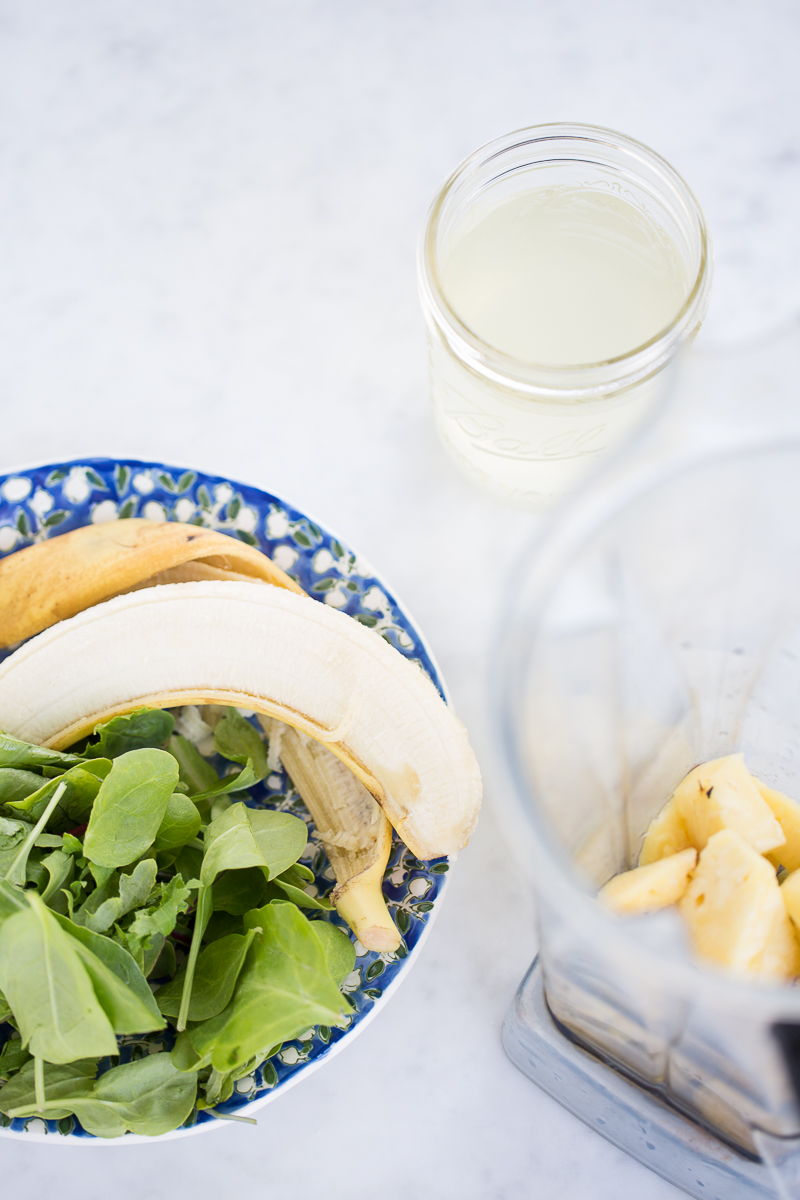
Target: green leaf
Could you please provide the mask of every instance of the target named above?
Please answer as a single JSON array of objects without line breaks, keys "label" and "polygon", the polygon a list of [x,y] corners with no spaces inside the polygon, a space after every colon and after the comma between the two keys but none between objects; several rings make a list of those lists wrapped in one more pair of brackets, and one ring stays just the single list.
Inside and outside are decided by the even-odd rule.
[{"label": "green leaf", "polygon": [[67,471],[63,469],[56,469],[49,474],[46,480],[46,486],[50,487],[67,477]]},{"label": "green leaf", "polygon": [[241,933],[243,929],[242,917],[223,911],[214,911],[208,922],[203,939],[207,944],[233,933]]},{"label": "green leaf", "polygon": [[185,491],[192,486],[197,477],[196,472],[190,471],[186,471],[181,476],[177,485],[177,490],[181,492]]},{"label": "green leaf", "polygon": [[29,795],[23,800],[8,803],[4,808],[8,814],[18,814],[36,822],[45,811],[59,785],[64,783],[65,789],[55,809],[48,820],[48,828],[54,832],[64,832],[87,822],[101,784],[101,772],[109,773],[111,764],[108,760],[98,760],[70,768],[63,774],[47,780],[38,791]]},{"label": "green leaf", "polygon": [[132,992],[152,1015],[155,1021],[151,1028],[159,1028],[160,1014],[149,986],[144,975],[133,958],[126,949],[110,938],[94,933],[62,916],[55,915],[62,929],[87,949]]},{"label": "green leaf", "polygon": [[[56,1120],[71,1115],[73,1110],[69,1102],[78,1094],[88,1094],[97,1069],[97,1059],[86,1059],[62,1065],[44,1064],[44,1082],[47,1101],[47,1118]],[[32,1116],[39,1112],[35,1096],[34,1060],[30,1058],[22,1066],[20,1072],[0,1090],[0,1112],[7,1113],[12,1112],[21,1116]]]},{"label": "green leaf", "polygon": [[49,881],[41,898],[44,903],[53,906],[57,905],[60,911],[66,911],[66,900],[63,895],[59,896],[61,889],[69,885],[73,878],[75,867],[75,861],[73,856],[60,850],[55,851],[44,858],[41,865],[48,871]]},{"label": "green leaf", "polygon": [[384,972],[385,965],[382,960],[377,959],[368,967],[366,974],[366,981],[372,981]]},{"label": "green leaf", "polygon": [[224,718],[217,724],[214,734],[215,749],[222,756],[243,766],[249,766],[259,781],[267,774],[267,750],[262,738],[253,726],[233,708],[229,708]]},{"label": "green leaf", "polygon": [[322,592],[327,591],[336,586],[338,581],[332,577],[328,577],[313,585],[312,590],[315,592]]},{"label": "green leaf", "polygon": [[[73,943],[90,979],[97,999],[116,1033],[129,1035],[158,1031],[166,1025],[153,1002],[153,997],[148,986],[149,999],[145,999],[134,991],[77,937]],[[117,951],[125,953],[122,947],[116,946]],[[115,945],[108,939],[110,945]]]},{"label": "green leaf", "polygon": [[275,1043],[290,1040],[316,1024],[341,1025],[347,1013],[346,1003],[327,967],[326,954],[310,923],[293,904],[274,902],[247,915],[244,922],[249,929],[261,928],[262,934],[255,939],[229,1005],[219,1015],[191,1028],[187,1038],[202,1061],[209,1055],[211,1064],[218,1071],[229,1072]]},{"label": "green leaf", "polygon": [[161,894],[157,902],[147,909],[137,912],[128,930],[135,936],[144,939],[159,934],[166,937],[174,930],[179,915],[187,911],[190,903],[193,890],[197,887],[197,880],[191,880],[185,883],[180,875],[175,875],[166,883],[161,884]]},{"label": "green leaf", "polygon": [[117,518],[121,520],[133,517],[137,509],[138,501],[136,497],[129,497],[120,507]]},{"label": "green leaf", "polygon": [[180,735],[175,735],[170,738],[167,749],[177,760],[179,767],[180,780],[188,786],[190,796],[207,791],[219,782],[217,773],[207,760],[201,755],[192,742]]},{"label": "green leaf", "polygon": [[441,862],[443,863],[434,864],[430,869],[432,873],[439,874],[443,874],[449,872],[449,864],[446,862]]},{"label": "green leaf", "polygon": [[238,515],[242,506],[242,499],[240,495],[236,494],[230,501],[227,506],[227,519],[233,521]]},{"label": "green leaf", "polygon": [[42,776],[30,771],[17,768],[5,767],[0,769],[0,805],[17,802],[26,798],[41,788],[44,782]]},{"label": "green leaf", "polygon": [[86,470],[86,479],[93,484],[95,488],[107,490],[106,486],[101,476],[91,468]]},{"label": "green leaf", "polygon": [[176,850],[194,839],[200,830],[201,816],[195,804],[186,796],[176,792],[169,799],[167,808],[153,844],[153,849],[157,852]]},{"label": "green leaf", "polygon": [[98,935],[104,933],[126,914],[146,904],[156,881],[157,865],[153,857],[138,862],[132,874],[119,874],[119,895],[107,897],[97,908],[93,904],[90,911],[85,905],[78,914],[82,917],[79,923]]},{"label": "green leaf", "polygon": [[44,766],[56,766],[63,770],[83,763],[80,756],[56,751],[21,741],[5,733],[0,732],[0,766],[40,769]]},{"label": "green leaf", "polygon": [[257,866],[265,870],[269,879],[281,874],[297,860],[303,852],[307,843],[307,829],[303,821],[289,814],[266,810],[251,809],[242,803],[236,803],[208,826],[205,836],[205,851],[200,879],[204,886],[210,886],[221,871]]},{"label": "green leaf", "polygon": [[129,714],[114,717],[94,727],[92,738],[84,749],[85,757],[115,759],[129,751],[145,748],[157,748],[162,747],[174,730],[175,720],[171,713],[159,709],[141,708]]},{"label": "green leaf", "polygon": [[93,806],[84,841],[84,853],[91,861],[107,867],[123,866],[133,862],[148,850],[156,837],[178,778],[178,766],[173,756],[160,749],[135,749],[114,761],[110,773],[101,785]]},{"label": "green leaf", "polygon": [[128,468],[122,464],[118,464],[115,469],[115,484],[118,497],[122,497],[127,489],[130,473]]},{"label": "green leaf", "polygon": [[396,924],[401,934],[405,934],[408,930],[410,926],[410,918],[407,912],[402,909],[398,909],[396,913]]},{"label": "green leaf", "polygon": [[157,477],[163,488],[171,492],[176,491],[176,486],[172,478],[167,474],[163,472],[158,472]]},{"label": "green leaf", "polygon": [[251,533],[240,529],[236,531],[239,539],[249,545],[253,546],[257,546],[257,540]]},{"label": "green leaf", "polygon": [[369,628],[374,628],[378,623],[378,619],[373,616],[356,612],[355,616],[355,620]]},{"label": "green leaf", "polygon": [[339,986],[354,969],[356,957],[354,944],[341,928],[322,920],[310,921],[310,928],[322,945],[329,974]]},{"label": "green leaf", "polygon": [[24,537],[28,537],[30,533],[30,526],[26,514],[21,510],[17,513],[16,524],[19,533]]},{"label": "green leaf", "polygon": [[306,548],[310,548],[312,544],[308,536],[300,530],[296,530],[293,534],[293,538],[298,544]]},{"label": "green leaf", "polygon": [[297,886],[297,882],[292,882],[287,877],[288,873],[275,878],[269,886],[278,891],[277,896],[273,894],[271,898],[287,898],[293,903],[300,907],[312,910],[331,911],[333,907],[329,901],[321,897],[310,896],[302,887]]},{"label": "green leaf", "polygon": [[[29,1051],[23,1047],[21,1039],[13,1038],[5,1042],[0,1053],[0,1081],[6,1081],[32,1059]],[[2,1004],[0,1000],[0,1010],[2,1010]]]},{"label": "green leaf", "polygon": [[259,907],[262,902],[267,884],[263,870],[257,867],[226,871],[213,885],[212,898],[214,912],[222,910],[239,917],[254,908]]},{"label": "green leaf", "polygon": [[198,502],[203,509],[209,513],[212,509],[212,504],[210,496],[205,485],[200,485],[196,492]]},{"label": "green leaf", "polygon": [[339,542],[334,539],[331,544],[331,548],[336,558],[340,558],[344,557],[344,552],[343,548]]},{"label": "green leaf", "polygon": [[62,929],[57,919],[34,893],[25,893],[29,909],[9,917],[0,927],[0,987],[13,1011],[24,1042],[34,1055],[53,1063],[66,1063],[77,1059],[115,1054],[117,1049],[113,1029],[95,995],[91,982],[73,941]]},{"label": "green leaf", "polygon": [[[194,1105],[197,1085],[196,1076],[177,1071],[167,1053],[158,1053],[111,1069],[92,1082],[86,1067],[82,1075],[77,1069],[82,1064],[72,1063],[72,1079],[55,1080],[52,1071],[45,1070],[45,1091],[49,1098],[43,1111],[49,1119],[57,1114],[75,1114],[87,1131],[101,1137],[118,1137],[128,1131],[147,1136],[158,1136],[179,1127],[189,1116]],[[12,1092],[12,1097],[21,1096],[22,1105],[13,1105],[5,1100],[9,1083],[0,1092],[0,1111],[5,1106],[13,1115],[28,1116],[38,1113],[33,1090],[33,1071]],[[28,1069],[27,1065],[11,1083],[15,1084]],[[31,1090],[22,1091],[27,1084]]]},{"label": "green leaf", "polygon": [[[218,1015],[229,1003],[255,933],[252,929],[244,934],[232,934],[213,942],[200,953],[196,966],[188,1017],[189,1021],[202,1021]],[[174,980],[160,989],[156,995],[156,1001],[160,1009],[166,1016],[177,1017],[179,1012],[186,969],[185,961]]]}]

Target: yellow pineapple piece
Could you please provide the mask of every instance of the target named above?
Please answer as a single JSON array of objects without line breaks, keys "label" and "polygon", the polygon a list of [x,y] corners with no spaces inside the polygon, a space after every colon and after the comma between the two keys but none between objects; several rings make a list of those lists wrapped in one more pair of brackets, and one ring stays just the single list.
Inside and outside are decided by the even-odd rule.
[{"label": "yellow pineapple piece", "polygon": [[685,822],[674,801],[670,799],[649,825],[638,861],[640,867],[679,853],[692,845]]},{"label": "yellow pineapple piece", "polygon": [[800,868],[800,804],[790,798],[753,777],[759,792],[770,808],[780,825],[785,838],[785,844],[767,853],[766,857],[777,867],[782,865],[788,872],[793,872]]},{"label": "yellow pineapple piece", "polygon": [[800,929],[800,870],[796,870],[783,879],[780,889],[786,910],[795,925]]},{"label": "yellow pineapple piece", "polygon": [[711,835],[701,854],[691,882],[679,903],[694,949],[698,955],[730,969],[775,981],[791,979],[800,971],[800,950],[773,867],[734,829],[723,829]]},{"label": "yellow pineapple piece", "polygon": [[616,913],[622,915],[632,915],[652,912],[677,903],[686,890],[691,873],[697,861],[697,851],[692,847],[681,852],[620,874],[613,878],[600,890],[598,898]]},{"label": "yellow pineapple piece", "polygon": [[685,824],[690,844],[701,851],[714,834],[724,829],[736,831],[758,854],[764,854],[784,844],[786,839],[779,823],[746,767],[742,754],[735,754],[703,764],[693,769],[676,788],[672,799]]}]

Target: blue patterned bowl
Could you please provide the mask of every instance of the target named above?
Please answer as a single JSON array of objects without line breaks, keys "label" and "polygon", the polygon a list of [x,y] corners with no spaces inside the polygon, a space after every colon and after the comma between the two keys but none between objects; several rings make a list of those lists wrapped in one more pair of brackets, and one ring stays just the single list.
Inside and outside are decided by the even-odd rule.
[{"label": "blue patterned bowl", "polygon": [[[221,530],[266,552],[316,600],[340,609],[377,632],[406,657],[418,662],[447,700],[444,685],[426,643],[408,615],[370,565],[319,524],[265,491],[201,472],[137,460],[85,459],[43,466],[0,477],[0,558],[30,544],[84,525],[137,516],[156,521],[175,520]],[[441,903],[447,880],[448,864],[445,859],[423,864],[396,837],[384,879],[384,895],[404,939],[397,953],[383,954],[367,951],[356,941],[356,967],[343,986],[355,1007],[347,1029],[311,1028],[303,1038],[287,1044],[252,1075],[238,1082],[232,1099],[216,1107],[220,1117],[246,1118],[344,1048],[386,1003],[414,962]],[[334,878],[309,816],[286,774],[273,773],[253,792],[253,805],[292,812],[309,824],[309,846],[303,861],[313,869],[320,895],[331,891]],[[155,1140],[131,1134],[111,1141],[93,1137],[72,1117],[57,1121],[34,1118],[12,1120],[0,1114],[0,1135],[44,1141],[102,1145],[149,1143]],[[120,1039],[123,1057],[134,1057],[165,1048],[158,1035]],[[227,1124],[205,1112],[193,1113],[185,1125],[159,1139],[180,1137]],[[10,1026],[0,1026],[0,1044],[10,1032]],[[0,661],[11,652],[0,650]]]}]

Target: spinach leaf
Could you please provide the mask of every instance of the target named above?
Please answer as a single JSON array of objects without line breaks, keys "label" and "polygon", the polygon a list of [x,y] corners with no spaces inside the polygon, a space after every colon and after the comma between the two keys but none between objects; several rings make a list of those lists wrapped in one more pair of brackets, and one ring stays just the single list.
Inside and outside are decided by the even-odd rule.
[{"label": "spinach leaf", "polygon": [[178,849],[194,839],[198,834],[201,824],[201,815],[196,806],[188,797],[176,792],[170,797],[165,814],[153,844],[153,850],[158,853]]},{"label": "spinach leaf", "polygon": [[[216,1016],[228,1005],[248,951],[255,935],[255,930],[249,930],[245,935],[233,934],[215,941],[200,953],[197,962],[188,1019],[192,1021],[201,1021]],[[177,1017],[180,1007],[186,963],[184,963],[173,981],[159,989],[156,995],[156,1001],[161,1012],[168,1016]]]},{"label": "spinach leaf", "polygon": [[133,993],[152,1016],[154,1023],[150,1028],[160,1028],[160,1014],[152,993],[144,975],[128,951],[110,938],[94,933],[62,916],[55,916],[64,931],[86,948]]},{"label": "spinach leaf", "polygon": [[207,945],[232,933],[241,933],[243,928],[242,917],[222,911],[214,911],[207,925],[203,940]]},{"label": "spinach leaf", "polygon": [[2,993],[0,993],[0,1024],[7,1022],[12,1015],[11,1009]]},{"label": "spinach leaf", "polygon": [[170,1055],[162,1052],[112,1068],[96,1080],[89,1096],[77,1096],[70,1107],[87,1131],[101,1137],[114,1137],[128,1131],[146,1136],[157,1136],[177,1128],[189,1117],[194,1106],[197,1087],[196,1076],[178,1071],[171,1062]]},{"label": "spinach leaf", "polygon": [[17,820],[0,817],[0,879],[4,878],[19,854],[20,848],[33,829],[33,825]]},{"label": "spinach leaf", "polygon": [[148,850],[157,834],[178,778],[178,768],[175,759],[165,751],[145,748],[131,751],[114,761],[110,773],[103,781],[94,803],[84,841],[84,853],[92,862],[109,867],[123,866],[133,862]]},{"label": "spinach leaf", "polygon": [[322,945],[328,971],[339,987],[355,967],[355,946],[344,930],[339,927],[322,920],[310,921],[310,928]]},{"label": "spinach leaf", "polygon": [[24,1066],[27,1062],[32,1061],[32,1057],[27,1049],[23,1047],[21,1038],[13,1038],[5,1042],[0,1053],[0,1080],[6,1081]]},{"label": "spinach leaf", "polygon": [[295,864],[273,880],[270,886],[269,898],[288,899],[299,907],[316,910],[330,911],[334,907],[327,899],[310,895],[304,890],[307,880],[307,876],[298,869],[299,864]]},{"label": "spinach leaf", "polygon": [[23,888],[28,880],[32,878],[38,887],[41,873],[42,882],[47,879],[47,873],[40,865],[36,857],[29,862],[36,841],[65,792],[66,786],[63,782],[59,782],[37,822],[27,835],[22,843],[12,851],[14,856],[4,871],[4,880]]},{"label": "spinach leaf", "polygon": [[0,806],[22,800],[40,789],[43,783],[43,777],[29,770],[7,767],[0,769]]},{"label": "spinach leaf", "polygon": [[[76,1094],[88,1094],[97,1069],[97,1059],[86,1059],[62,1065],[44,1064],[44,1079],[48,1119],[60,1119],[70,1115],[74,1111],[69,1103]],[[0,1111],[7,1115],[11,1112],[23,1116],[32,1116],[39,1112],[36,1099],[34,1078],[35,1062],[30,1058],[22,1066],[18,1074],[0,1090]]]},{"label": "spinach leaf", "polygon": [[102,772],[109,773],[111,765],[107,760],[98,760],[94,763],[73,767],[61,775],[45,782],[39,790],[20,801],[10,802],[5,806],[6,812],[36,821],[40,818],[58,787],[64,783],[65,788],[55,810],[48,820],[48,826],[56,832],[65,832],[87,821],[101,784]]},{"label": "spinach leaf", "polygon": [[205,849],[201,871],[196,918],[184,982],[183,997],[177,1023],[179,1033],[185,1028],[189,1006],[195,966],[201,942],[213,908],[212,886],[219,872],[256,866],[261,868],[269,879],[287,869],[305,849],[307,834],[305,823],[289,814],[250,809],[242,802],[233,805],[209,825],[205,834]]},{"label": "spinach leaf", "polygon": [[75,939],[73,945],[90,979],[97,999],[116,1033],[129,1035],[154,1031],[164,1028],[165,1022],[152,1002],[152,996],[146,1001],[120,980],[118,976],[80,940]]},{"label": "spinach leaf", "polygon": [[141,708],[129,714],[114,717],[95,726],[92,737],[83,751],[84,757],[115,759],[132,750],[162,747],[174,730],[175,721],[171,713],[158,709]]},{"label": "spinach leaf", "polygon": [[257,866],[264,870],[269,880],[289,868],[304,851],[307,841],[307,829],[303,821],[289,814],[266,810],[249,809],[244,803],[236,803],[208,826],[205,836],[205,850],[200,878],[203,886],[210,886],[221,871]]},{"label": "spinach leaf", "polygon": [[19,913],[28,912],[24,894],[16,887],[4,881],[0,881],[0,924],[6,919]]},{"label": "spinach leaf", "polygon": [[0,731],[0,767],[18,767],[38,770],[45,766],[58,767],[64,770],[81,763],[82,759],[79,755],[64,753],[24,742]]},{"label": "spinach leaf", "polygon": [[49,877],[49,881],[41,897],[43,902],[52,908],[56,908],[60,911],[66,911],[66,898],[60,891],[71,882],[75,872],[75,861],[74,857],[59,850],[54,850],[51,854],[42,859],[41,866],[47,870]]},{"label": "spinach leaf", "polygon": [[230,870],[224,873],[213,885],[212,899],[214,912],[221,911],[240,916],[254,908],[259,907],[262,903],[267,884],[263,870],[258,867],[251,867],[238,870]]},{"label": "spinach leaf", "polygon": [[96,997],[90,980],[73,941],[37,895],[29,892],[25,896],[28,909],[7,918],[0,927],[0,989],[5,995],[17,1021],[24,1042],[34,1055],[53,1063],[65,1063],[78,1059],[116,1053],[117,1047],[113,1029]]},{"label": "spinach leaf", "polygon": [[[90,905],[88,901],[76,915],[76,921],[95,933],[102,934],[129,912],[146,904],[154,887],[156,880],[157,867],[154,859],[149,858],[139,862],[131,874],[120,874],[118,878],[119,894],[105,899],[98,906]],[[90,901],[97,895],[96,891]]]},{"label": "spinach leaf", "polygon": [[217,1071],[228,1072],[269,1046],[294,1038],[316,1024],[341,1025],[346,1021],[347,1003],[328,970],[326,954],[310,923],[292,903],[273,902],[247,915],[244,922],[247,928],[262,930],[261,936],[256,937],[236,986],[231,1002],[221,1014],[187,1030],[187,1039],[202,1064],[210,1063]]},{"label": "spinach leaf", "polygon": [[[44,1083],[47,1099],[43,1113],[48,1119],[75,1114],[87,1131],[101,1137],[117,1137],[129,1131],[149,1136],[157,1136],[180,1126],[191,1114],[196,1093],[196,1077],[176,1071],[167,1053],[160,1053],[113,1068],[95,1080],[96,1063],[72,1063],[68,1066],[55,1068],[45,1063]],[[38,1114],[34,1086],[33,1063],[25,1065],[17,1076],[0,1091],[0,1110],[14,1116],[32,1116]]]},{"label": "spinach leaf", "polygon": [[229,708],[224,718],[217,724],[214,734],[215,748],[220,755],[243,766],[249,765],[259,781],[267,775],[267,752],[264,742],[255,728],[233,708]]},{"label": "spinach leaf", "polygon": [[189,795],[194,795],[206,791],[217,783],[218,777],[215,770],[199,752],[191,741],[180,735],[174,735],[169,739],[168,750],[175,757],[179,767],[180,780],[188,787]]}]

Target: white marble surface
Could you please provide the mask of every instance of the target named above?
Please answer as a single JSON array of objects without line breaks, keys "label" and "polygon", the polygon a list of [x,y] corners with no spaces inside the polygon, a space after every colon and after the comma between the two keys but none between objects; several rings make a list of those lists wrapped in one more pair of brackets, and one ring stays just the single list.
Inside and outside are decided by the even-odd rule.
[{"label": "white marble surface", "polygon": [[[492,136],[534,122],[571,118],[618,128],[656,147],[684,173],[706,209],[716,243],[717,275],[706,339],[728,344],[782,325],[800,310],[798,8],[780,0],[648,0],[406,0],[171,0],[0,1],[0,465],[111,451],[197,465],[271,488],[339,530],[379,567],[410,606],[433,644],[480,755],[485,760],[485,665],[508,566],[537,524],[474,495],[448,467],[432,438],[426,411],[423,334],[413,274],[416,239],[428,203],[442,179],[464,154]],[[583,1127],[514,1070],[502,1055],[498,1032],[505,1008],[535,948],[529,883],[510,858],[490,780],[484,817],[420,963],[386,1011],[347,1052],[265,1110],[257,1128],[233,1127],[181,1143],[96,1151],[0,1142],[3,1177],[18,1195],[74,1198],[260,1195],[281,1199],[314,1193],[331,1199],[536,1200],[666,1200],[679,1194]]]}]

